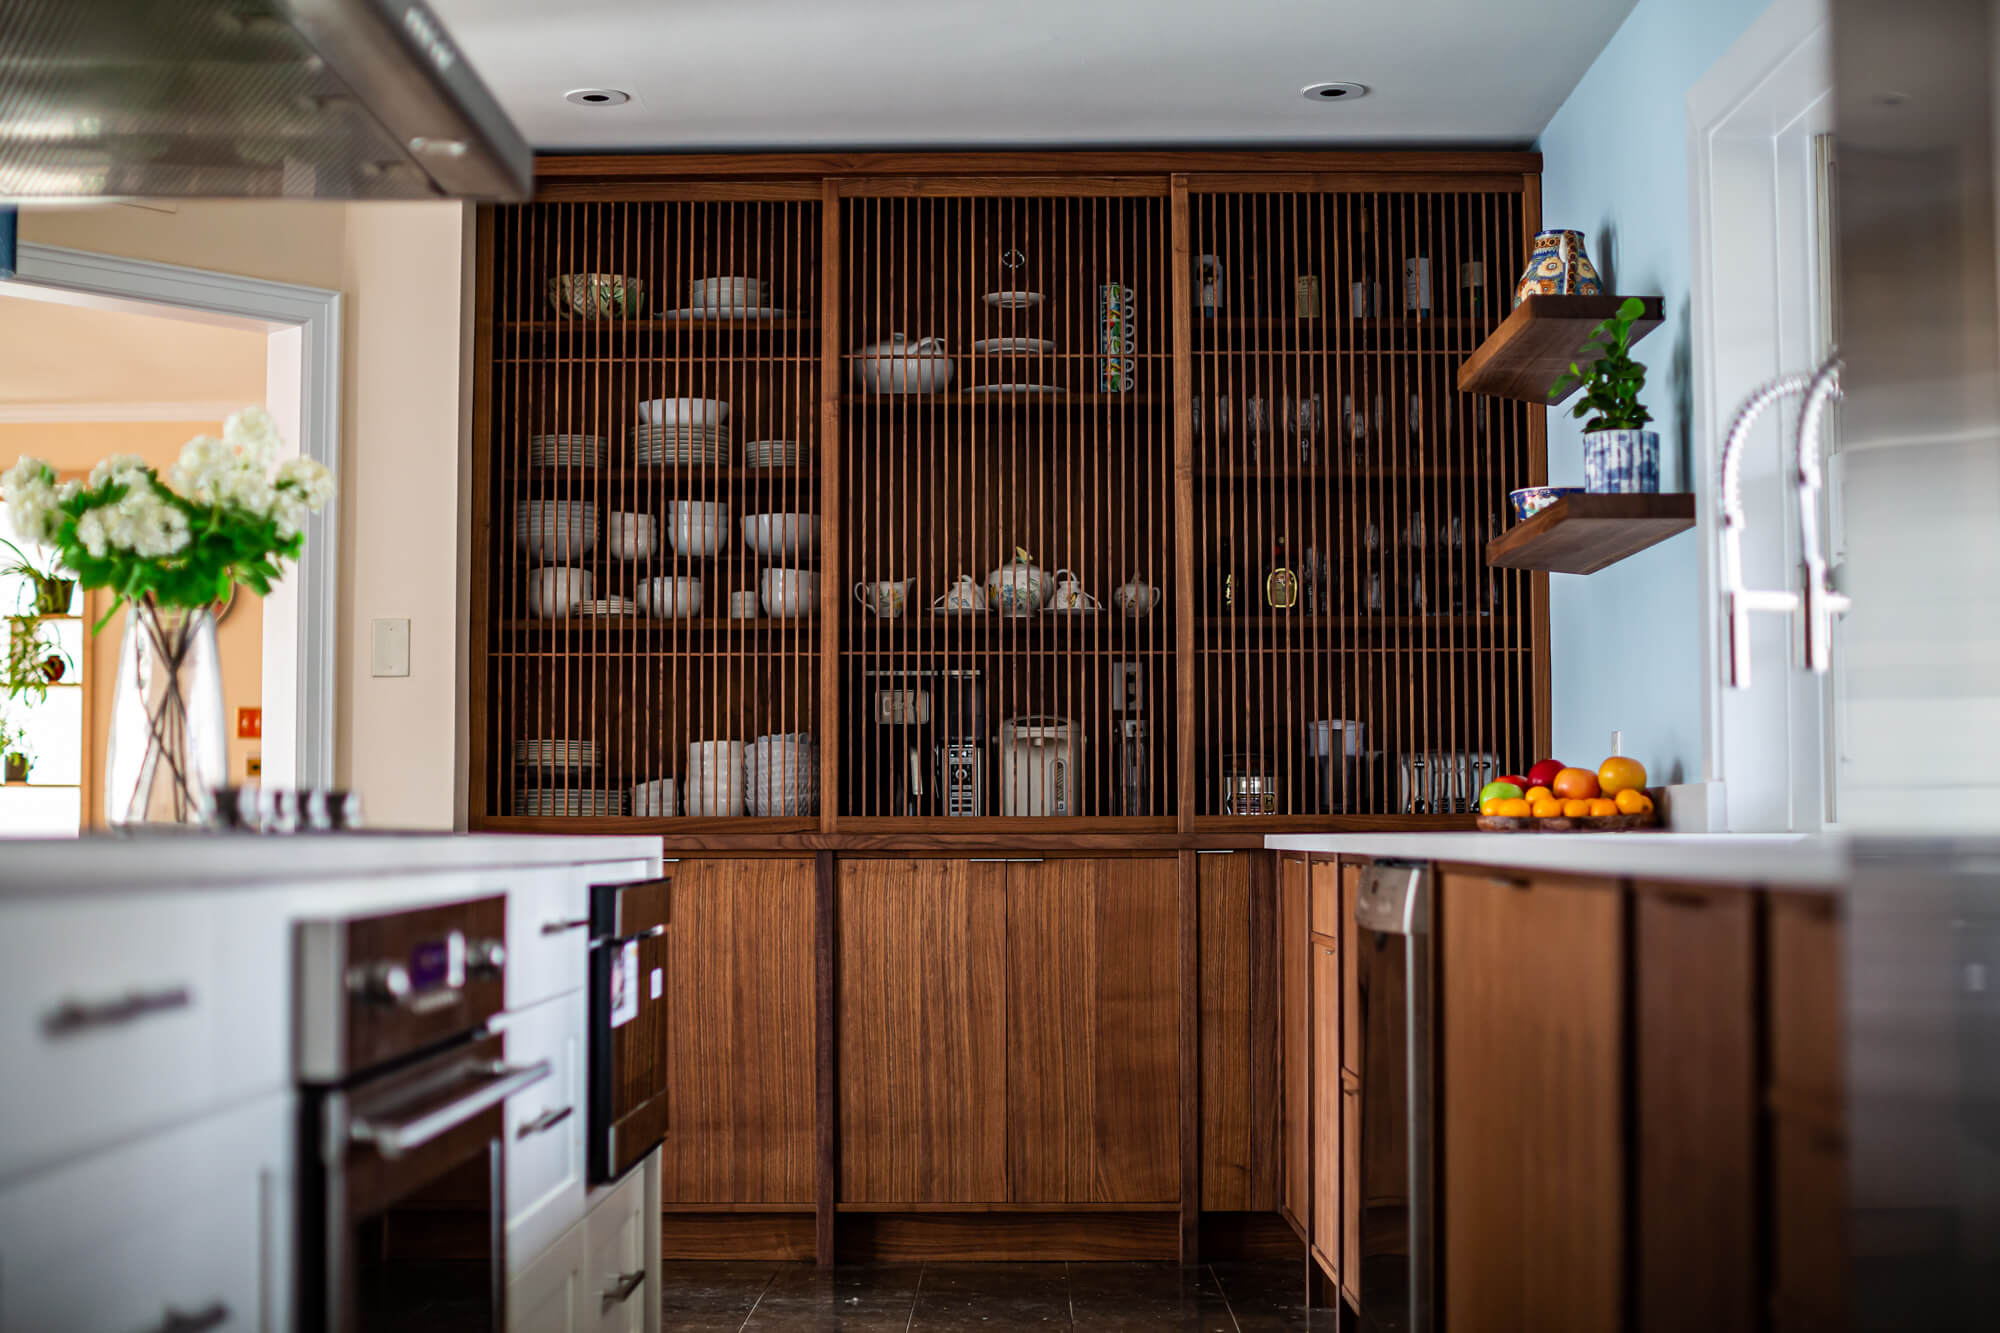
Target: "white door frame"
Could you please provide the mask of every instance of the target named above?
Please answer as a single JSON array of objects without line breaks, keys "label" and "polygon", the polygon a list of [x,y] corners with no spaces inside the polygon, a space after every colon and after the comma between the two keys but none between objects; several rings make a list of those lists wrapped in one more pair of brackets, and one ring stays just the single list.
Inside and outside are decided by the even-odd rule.
[{"label": "white door frame", "polygon": [[294,570],[264,599],[262,771],[266,783],[304,789],[334,786],[336,664],[341,296],[339,292],[225,273],[24,242],[19,244],[13,285],[28,288],[20,293],[53,300],[85,298],[92,304],[133,302],[256,322],[268,332],[266,404],[296,454],[319,461],[335,475],[335,499],[306,521],[304,550]]},{"label": "white door frame", "polygon": [[[1819,256],[1811,251],[1812,220],[1810,128],[1831,115],[1831,33],[1827,0],[1775,0],[1687,94],[1695,462],[1703,675],[1702,698],[1710,798],[1707,827],[1736,832],[1819,831],[1824,807],[1823,709],[1817,701],[1823,678],[1794,671],[1796,627],[1790,618],[1766,615],[1753,618],[1754,689],[1726,690],[1721,649],[1719,452],[1731,415],[1750,390],[1777,375],[1814,370],[1821,354],[1810,291]],[[1791,481],[1791,409],[1768,411],[1745,446],[1744,493],[1750,521],[1745,547],[1746,580],[1755,587],[1797,588],[1798,533]]]}]

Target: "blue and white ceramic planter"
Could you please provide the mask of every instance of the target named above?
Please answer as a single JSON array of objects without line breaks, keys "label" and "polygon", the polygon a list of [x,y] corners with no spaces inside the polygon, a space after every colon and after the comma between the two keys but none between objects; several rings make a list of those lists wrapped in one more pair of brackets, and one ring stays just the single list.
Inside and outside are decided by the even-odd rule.
[{"label": "blue and white ceramic planter", "polygon": [[1586,433],[1583,438],[1586,489],[1593,493],[1655,493],[1660,490],[1658,432],[1643,430],[1604,430]]}]

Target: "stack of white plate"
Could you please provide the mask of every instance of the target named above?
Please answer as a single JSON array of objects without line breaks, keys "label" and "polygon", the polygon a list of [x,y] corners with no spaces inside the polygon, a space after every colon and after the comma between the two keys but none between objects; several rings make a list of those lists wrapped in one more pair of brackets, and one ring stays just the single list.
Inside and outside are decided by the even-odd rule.
[{"label": "stack of white plate", "polygon": [[602,616],[631,616],[637,614],[637,605],[631,597],[616,594],[605,597],[580,601],[572,609],[572,614]]},{"label": "stack of white plate", "polygon": [[586,500],[543,500],[519,501],[516,511],[517,542],[541,557],[562,561],[579,558],[593,549],[597,539],[597,513],[595,504]]},{"label": "stack of white plate", "polygon": [[646,466],[685,465],[719,466],[724,463],[729,452],[730,438],[728,426],[671,426],[641,425],[633,430],[632,443],[635,463]]},{"label": "stack of white plate", "polygon": [[539,468],[564,466],[599,467],[603,461],[604,441],[602,437],[585,434],[544,434],[530,436],[530,466]]},{"label": "stack of white plate", "polygon": [[639,816],[654,817],[670,817],[678,814],[678,787],[675,779],[667,778],[638,783],[632,788],[631,797],[632,813]]},{"label": "stack of white plate", "polygon": [[627,812],[628,795],[625,791],[589,790],[546,790],[530,789],[517,792],[514,807],[516,815],[577,817],[622,815]]},{"label": "stack of white plate", "polygon": [[514,742],[513,753],[515,762],[526,767],[564,770],[596,767],[597,761],[597,749],[594,742],[562,739],[518,739]]},{"label": "stack of white plate", "polygon": [[818,813],[818,758],[816,744],[810,732],[759,736],[748,747],[745,763],[749,813],[761,817],[803,816]]},{"label": "stack of white plate", "polygon": [[745,803],[745,745],[739,740],[712,740],[689,744],[686,783],[686,808],[689,816],[741,816]]},{"label": "stack of white plate", "polygon": [[764,440],[745,443],[744,449],[744,467],[765,469],[797,466],[800,455],[798,442],[790,440]]},{"label": "stack of white plate", "polygon": [[728,545],[731,508],[724,502],[678,499],[671,501],[667,523],[668,539],[678,553],[685,556],[713,556]]}]

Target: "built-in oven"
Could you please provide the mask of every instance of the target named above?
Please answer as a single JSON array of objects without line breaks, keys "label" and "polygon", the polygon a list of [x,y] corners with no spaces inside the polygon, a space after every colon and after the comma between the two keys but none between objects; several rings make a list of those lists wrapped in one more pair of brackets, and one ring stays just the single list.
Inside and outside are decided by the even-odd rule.
[{"label": "built-in oven", "polygon": [[590,1043],[588,1057],[588,1177],[592,1185],[617,1180],[661,1142],[667,1128],[664,991],[672,874],[657,880],[592,887],[590,959]]},{"label": "built-in oven", "polygon": [[487,1025],[504,1008],[505,899],[488,898],[366,917],[315,919],[300,924],[296,943],[299,1029],[296,1035],[300,1109],[298,1328],[327,1333],[501,1333],[506,1323],[505,1100],[550,1075],[547,1061],[516,1068],[505,1061],[502,1036]]}]

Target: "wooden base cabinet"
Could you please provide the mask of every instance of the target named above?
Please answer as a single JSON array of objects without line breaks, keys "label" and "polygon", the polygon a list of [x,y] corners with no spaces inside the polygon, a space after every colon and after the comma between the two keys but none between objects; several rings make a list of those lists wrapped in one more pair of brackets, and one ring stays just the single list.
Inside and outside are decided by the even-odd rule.
[{"label": "wooden base cabinet", "polygon": [[1310,1230],[1312,1094],[1311,1067],[1307,1048],[1312,1036],[1309,978],[1312,949],[1309,926],[1309,862],[1303,857],[1282,857],[1279,863],[1279,898],[1280,1058],[1282,1085],[1281,1127],[1284,1156],[1282,1210],[1303,1236]]},{"label": "wooden base cabinet", "polygon": [[844,859],[838,881],[837,1010],[839,1086],[839,1198],[844,1205],[1167,1204],[1179,1198],[1177,879],[1173,859],[1140,857],[997,861]]},{"label": "wooden base cabinet", "polygon": [[1273,1211],[1281,1206],[1278,1016],[1279,980],[1273,957],[1278,928],[1274,857],[1267,854],[1238,852],[1198,855],[1200,1208],[1223,1211]]},{"label": "wooden base cabinet", "polygon": [[1343,1206],[1344,1156],[1342,1149],[1342,1072],[1340,1068],[1340,1011],[1341,981],[1339,952],[1334,938],[1315,933],[1311,940],[1311,990],[1313,1078],[1311,1151],[1312,1200],[1310,1240],[1316,1257],[1330,1278],[1340,1281],[1343,1251],[1341,1232],[1347,1209]]}]

